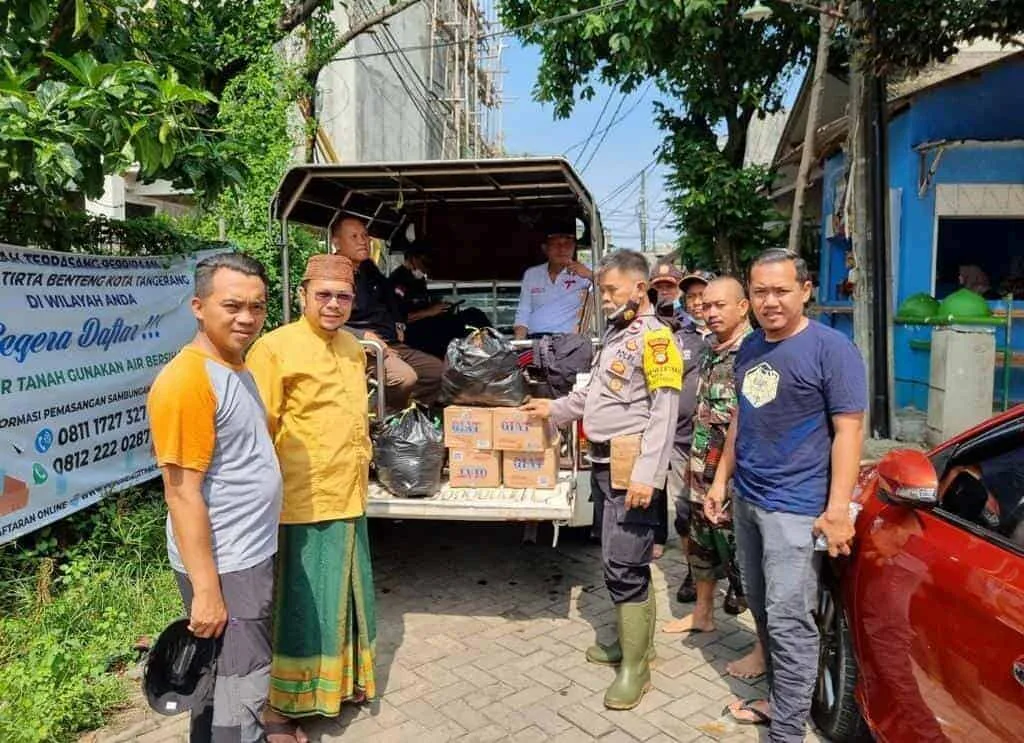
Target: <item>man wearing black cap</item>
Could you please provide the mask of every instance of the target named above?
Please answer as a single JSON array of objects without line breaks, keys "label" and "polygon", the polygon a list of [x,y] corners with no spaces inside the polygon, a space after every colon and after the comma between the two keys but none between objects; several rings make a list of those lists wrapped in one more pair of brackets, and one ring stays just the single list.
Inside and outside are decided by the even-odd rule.
[{"label": "man wearing black cap", "polygon": [[592,271],[575,259],[576,244],[575,219],[569,218],[550,222],[545,230],[546,238],[543,249],[548,262],[530,268],[524,273],[519,302],[514,323],[516,340],[558,333],[576,333],[586,295],[591,285]]},{"label": "man wearing black cap", "polygon": [[450,303],[433,301],[429,294],[427,273],[432,251],[431,246],[423,240],[417,240],[405,250],[403,264],[391,273],[390,280],[402,320],[405,324],[405,343],[413,348],[443,359],[450,340],[465,337],[468,327],[478,328],[491,326],[491,322],[484,312],[476,308],[457,310]]},{"label": "man wearing black cap", "polygon": [[702,333],[706,335],[711,334],[705,323],[703,305],[703,293],[710,282],[716,278],[715,274],[702,270],[695,270],[681,278],[679,285],[682,296],[685,311],[696,322]]}]

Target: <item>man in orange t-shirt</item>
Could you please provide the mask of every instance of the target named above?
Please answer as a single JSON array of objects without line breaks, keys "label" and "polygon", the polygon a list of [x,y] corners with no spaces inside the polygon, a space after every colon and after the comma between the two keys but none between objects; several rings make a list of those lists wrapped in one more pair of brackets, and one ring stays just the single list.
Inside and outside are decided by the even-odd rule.
[{"label": "man in orange t-shirt", "polygon": [[256,384],[243,362],[244,353],[263,327],[266,315],[266,275],[261,264],[243,255],[226,253],[207,258],[197,265],[192,309],[199,326],[197,335],[156,377],[147,402],[156,460],[161,469],[168,511],[167,532],[168,554],[190,619],[189,630],[199,638],[220,637],[215,681],[208,697],[192,709],[190,738],[193,743],[226,740],[248,743],[266,740],[260,717],[268,695],[271,652],[269,640],[273,578],[282,487],[280,470]]}]

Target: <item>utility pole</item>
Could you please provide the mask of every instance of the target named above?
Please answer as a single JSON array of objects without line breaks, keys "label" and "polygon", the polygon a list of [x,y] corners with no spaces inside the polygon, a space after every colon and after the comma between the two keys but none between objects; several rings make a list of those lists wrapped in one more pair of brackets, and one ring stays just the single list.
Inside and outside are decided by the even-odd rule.
[{"label": "utility pole", "polygon": [[[874,437],[887,438],[890,434],[889,314],[890,297],[886,210],[888,189],[885,163],[887,155],[885,136],[887,99],[884,82],[869,67],[866,50],[854,48],[851,60],[848,155],[850,200],[852,215],[850,228],[856,277],[853,302],[854,340],[866,362],[870,394],[869,414],[864,426]],[[849,7],[851,26],[858,27],[874,21],[872,4],[867,0],[854,0]]]},{"label": "utility pole", "polygon": [[[869,387],[873,368],[873,333],[871,313],[872,293],[869,247],[871,239],[868,209],[870,200],[867,160],[867,82],[863,67],[865,63],[863,49],[852,49],[851,65],[847,152],[849,220],[847,227],[852,242],[853,262],[856,272],[853,300],[853,319],[854,341],[864,358],[868,373]],[[854,0],[849,8],[851,26],[855,27],[863,21],[863,2]],[[864,429],[871,431],[871,410],[870,406]]]},{"label": "utility pole", "polygon": [[641,175],[639,210],[639,219],[641,252],[647,252],[648,248],[648,220],[646,190],[646,170],[642,170]]}]

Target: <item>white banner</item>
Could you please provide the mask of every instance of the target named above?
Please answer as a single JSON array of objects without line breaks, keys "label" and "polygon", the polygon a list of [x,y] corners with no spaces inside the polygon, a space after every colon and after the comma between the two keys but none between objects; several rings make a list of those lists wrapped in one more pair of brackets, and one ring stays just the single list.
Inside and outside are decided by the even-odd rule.
[{"label": "white banner", "polygon": [[45,251],[0,245],[0,477],[4,486],[0,495],[0,545],[90,505],[110,493],[157,476],[145,407],[148,390],[160,368],[195,334],[196,325],[190,309],[195,262],[203,256],[117,258]]}]

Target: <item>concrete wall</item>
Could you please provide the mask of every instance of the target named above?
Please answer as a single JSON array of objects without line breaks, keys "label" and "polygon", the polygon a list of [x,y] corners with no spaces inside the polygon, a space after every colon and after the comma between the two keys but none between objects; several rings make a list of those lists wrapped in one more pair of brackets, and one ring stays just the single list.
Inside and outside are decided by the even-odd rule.
[{"label": "concrete wall", "polygon": [[[979,73],[917,95],[906,109],[889,122],[888,163],[892,211],[891,222],[898,225],[890,245],[895,263],[897,305],[920,291],[934,296],[937,229],[939,215],[1024,217],[1024,113],[1024,106],[1014,105],[1024,84],[1024,61],[1013,59]],[[894,333],[896,405],[926,409],[930,351],[912,346],[926,344],[932,336],[930,327],[895,326]],[[946,148],[926,191],[920,192],[921,157],[913,148],[929,142],[971,140],[996,140]],[[847,275],[840,255],[822,233],[822,284],[833,286]],[[1024,369],[1013,369],[1011,398],[1024,401]],[[826,175],[841,171],[844,156],[836,156],[826,164]],[[1012,340],[1013,349],[1024,350],[1024,331],[1017,331]],[[831,211],[831,189],[826,186],[823,207],[826,217]],[[996,341],[999,346],[1005,345],[1005,333],[1000,329]],[[929,168],[935,155],[933,150],[926,159]],[[1001,368],[992,383],[1002,382]],[[1003,306],[1002,302],[990,302],[995,309]],[[1024,309],[1024,302],[1016,302],[1017,309]],[[839,324],[852,333],[852,325]]]},{"label": "concrete wall", "polygon": [[[433,159],[440,157],[441,117],[439,104],[428,105],[425,85],[428,78],[429,50],[420,49],[403,52],[416,73],[411,72],[400,54],[341,60],[328,65],[321,74],[319,97],[321,122],[342,161],[357,162]],[[387,26],[398,47],[426,47],[430,42],[429,9],[425,3],[406,10],[389,20]],[[337,55],[342,58],[378,53],[382,50],[375,37],[388,49],[394,48],[381,29],[378,34],[363,34]],[[335,21],[340,29],[348,26],[347,12],[339,6],[335,11]],[[381,0],[374,0],[376,8],[382,5]]]}]

